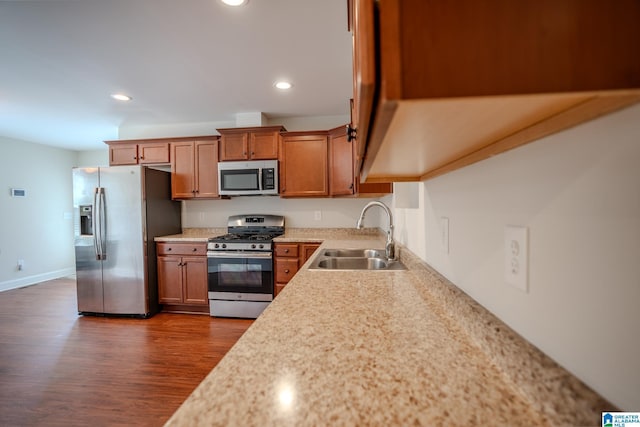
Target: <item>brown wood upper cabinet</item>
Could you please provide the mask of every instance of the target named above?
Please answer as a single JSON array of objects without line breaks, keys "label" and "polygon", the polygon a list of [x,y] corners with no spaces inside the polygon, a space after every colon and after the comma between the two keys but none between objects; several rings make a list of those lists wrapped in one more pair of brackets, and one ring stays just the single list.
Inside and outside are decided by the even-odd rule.
[{"label": "brown wood upper cabinet", "polygon": [[110,166],[125,165],[148,164],[168,164],[170,160],[169,142],[165,140],[149,140],[127,141],[121,140],[119,141],[105,141],[109,146],[109,162]]},{"label": "brown wood upper cabinet", "polygon": [[217,129],[220,134],[220,161],[262,160],[273,160],[278,159],[278,151],[279,137],[280,133],[286,130],[282,125],[272,126],[241,128]]},{"label": "brown wood upper cabinet", "polygon": [[171,182],[173,199],[209,199],[219,197],[218,190],[218,173],[217,169],[218,157],[218,136],[204,137],[197,140],[184,140],[171,143]]},{"label": "brown wood upper cabinet", "polygon": [[323,197],[329,195],[328,161],[328,134],[325,130],[315,132],[288,132],[280,137],[280,160],[279,169],[280,197]]},{"label": "brown wood upper cabinet", "polygon": [[353,38],[354,97],[351,126],[357,130],[356,169],[365,182],[424,180],[470,164],[640,101],[640,24],[640,1],[580,0],[459,1],[389,0],[349,0],[349,25]]}]

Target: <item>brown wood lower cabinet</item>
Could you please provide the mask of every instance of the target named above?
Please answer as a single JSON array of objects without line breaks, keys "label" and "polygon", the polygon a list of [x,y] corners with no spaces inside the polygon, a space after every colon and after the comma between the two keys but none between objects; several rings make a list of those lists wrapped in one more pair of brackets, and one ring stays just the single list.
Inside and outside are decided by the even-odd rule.
[{"label": "brown wood lower cabinet", "polygon": [[298,270],[313,254],[317,250],[321,243],[319,242],[285,242],[281,243],[275,243],[274,248],[274,264],[275,276],[274,297],[278,295]]},{"label": "brown wood lower cabinet", "polygon": [[196,312],[208,313],[207,265],[206,250],[206,243],[166,242],[158,242],[157,246],[158,284],[159,304],[163,304],[163,311]]}]

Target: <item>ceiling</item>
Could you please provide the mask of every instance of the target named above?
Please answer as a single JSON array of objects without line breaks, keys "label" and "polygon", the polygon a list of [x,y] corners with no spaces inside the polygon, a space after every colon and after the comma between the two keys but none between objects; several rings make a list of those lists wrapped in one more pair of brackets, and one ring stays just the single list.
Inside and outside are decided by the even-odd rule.
[{"label": "ceiling", "polygon": [[[0,0],[0,136],[77,150],[102,149],[104,140],[118,139],[118,129],[129,126],[146,126],[214,122],[234,122],[238,113],[262,112],[270,120],[288,117],[347,115],[352,91],[351,60],[351,37],[347,30],[347,8],[345,0],[251,0],[244,6],[233,8],[215,0]],[[274,81],[288,78],[295,86],[285,93],[273,87]],[[134,99],[125,103],[111,99],[110,94],[124,92]]]}]

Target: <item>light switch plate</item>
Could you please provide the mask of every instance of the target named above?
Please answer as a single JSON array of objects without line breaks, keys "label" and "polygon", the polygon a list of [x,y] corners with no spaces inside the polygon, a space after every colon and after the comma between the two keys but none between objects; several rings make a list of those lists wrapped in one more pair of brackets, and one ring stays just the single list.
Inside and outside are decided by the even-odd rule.
[{"label": "light switch plate", "polygon": [[504,233],[504,279],[508,284],[525,292],[528,292],[528,228],[521,226],[506,226]]}]

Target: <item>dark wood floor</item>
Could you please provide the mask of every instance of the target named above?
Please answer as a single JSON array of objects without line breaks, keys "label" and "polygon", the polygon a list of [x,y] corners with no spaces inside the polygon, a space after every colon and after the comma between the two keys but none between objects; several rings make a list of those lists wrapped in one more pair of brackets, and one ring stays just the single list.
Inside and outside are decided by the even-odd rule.
[{"label": "dark wood floor", "polygon": [[251,324],[252,320],[212,318],[208,316],[161,313],[148,319],[86,317],[77,315],[75,281],[68,279],[59,279],[24,288],[0,293],[0,426],[161,426],[209,372]]}]

